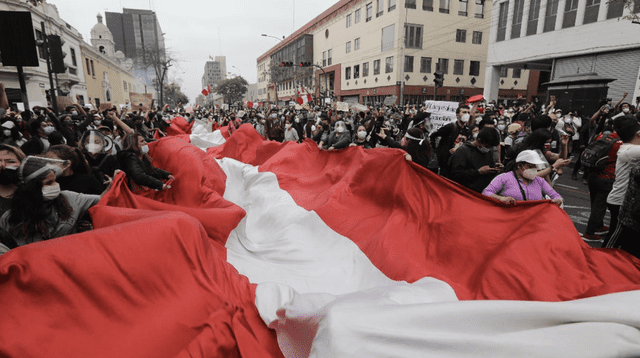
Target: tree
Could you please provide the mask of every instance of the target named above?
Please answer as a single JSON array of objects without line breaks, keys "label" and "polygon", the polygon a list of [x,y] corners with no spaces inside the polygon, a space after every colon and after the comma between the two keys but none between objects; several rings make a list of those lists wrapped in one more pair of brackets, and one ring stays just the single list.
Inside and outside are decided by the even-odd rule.
[{"label": "tree", "polygon": [[154,75],[153,84],[158,94],[158,103],[161,108],[164,104],[164,92],[168,69],[176,62],[175,59],[168,55],[166,50],[160,50],[157,46],[153,47],[147,47],[138,53],[135,63],[136,68],[145,71],[152,70]]},{"label": "tree", "polygon": [[180,84],[175,81],[171,81],[173,82],[165,84],[163,91],[166,96],[166,104],[169,104],[170,107],[176,107],[181,102],[184,106],[189,102],[189,98],[182,92]]},{"label": "tree", "polygon": [[231,104],[241,101],[244,95],[247,91],[248,82],[240,76],[232,78],[223,80],[218,83],[213,90],[214,92],[223,96],[226,103]]}]

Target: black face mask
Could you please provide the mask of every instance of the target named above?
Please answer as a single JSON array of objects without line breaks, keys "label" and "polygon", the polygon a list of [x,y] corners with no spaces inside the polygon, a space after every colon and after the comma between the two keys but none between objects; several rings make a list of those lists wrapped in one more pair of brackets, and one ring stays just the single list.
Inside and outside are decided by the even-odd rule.
[{"label": "black face mask", "polygon": [[4,185],[5,186],[13,184],[17,184],[19,180],[18,178],[17,171],[18,168],[5,167],[1,172],[0,170],[0,185]]}]

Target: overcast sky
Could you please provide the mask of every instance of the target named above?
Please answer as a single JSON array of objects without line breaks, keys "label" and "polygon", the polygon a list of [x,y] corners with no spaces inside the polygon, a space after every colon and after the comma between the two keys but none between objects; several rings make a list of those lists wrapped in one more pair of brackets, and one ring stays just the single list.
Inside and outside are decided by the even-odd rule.
[{"label": "overcast sky", "polygon": [[90,30],[98,22],[96,17],[99,12],[104,16],[104,11],[121,12],[123,8],[144,9],[155,11],[165,37],[166,46],[172,53],[177,62],[170,72],[170,76],[178,79],[182,86],[183,91],[193,103],[201,90],[201,81],[205,63],[210,56],[226,56],[227,64],[227,72],[243,76],[250,84],[257,81],[256,58],[278,43],[277,39],[260,36],[263,33],[277,37],[287,36],[314,18],[337,2],[338,0],[182,0],[175,1],[167,0],[48,0],[47,2],[56,5],[62,19],[77,29],[83,36],[85,42],[90,43]]}]

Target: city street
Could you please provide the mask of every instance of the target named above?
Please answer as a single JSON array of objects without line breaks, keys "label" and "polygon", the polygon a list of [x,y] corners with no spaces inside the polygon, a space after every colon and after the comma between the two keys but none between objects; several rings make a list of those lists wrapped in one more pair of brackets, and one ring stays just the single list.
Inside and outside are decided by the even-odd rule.
[{"label": "city street", "polygon": [[[590,201],[589,197],[588,186],[584,184],[581,175],[578,175],[578,180],[571,180],[571,174],[572,168],[567,168],[566,172],[557,181],[554,189],[563,197],[565,201],[564,208],[567,213],[573,222],[577,230],[580,234],[584,234],[590,214]],[[608,226],[610,217],[610,213],[607,211],[605,218],[604,226]],[[588,243],[594,247],[600,247],[600,243]]]}]

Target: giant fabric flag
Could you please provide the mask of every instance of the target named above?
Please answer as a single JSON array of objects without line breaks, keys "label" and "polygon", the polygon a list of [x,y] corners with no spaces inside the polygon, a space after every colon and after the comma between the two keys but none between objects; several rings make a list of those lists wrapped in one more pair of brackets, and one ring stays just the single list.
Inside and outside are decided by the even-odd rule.
[{"label": "giant fabric flag", "polygon": [[320,151],[313,142],[281,143],[263,140],[250,125],[212,130],[211,124],[174,119],[166,137],[150,144],[154,165],[172,172],[176,178],[170,190],[130,193],[123,173],[118,174],[111,189],[91,211],[95,230],[21,247],[0,256],[0,301],[4,303],[0,320],[0,356],[17,357],[415,357],[637,357],[640,350],[640,261],[617,249],[592,249],[581,240],[566,213],[550,202],[528,202],[509,207],[469,191],[404,159],[402,150],[349,148],[334,152]]}]

